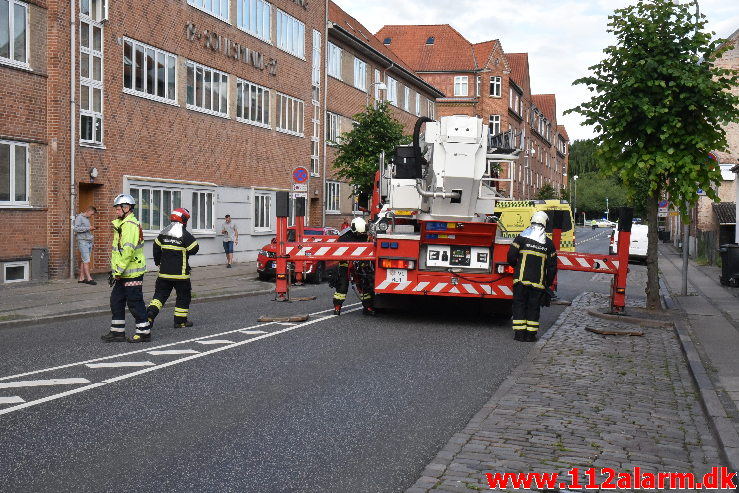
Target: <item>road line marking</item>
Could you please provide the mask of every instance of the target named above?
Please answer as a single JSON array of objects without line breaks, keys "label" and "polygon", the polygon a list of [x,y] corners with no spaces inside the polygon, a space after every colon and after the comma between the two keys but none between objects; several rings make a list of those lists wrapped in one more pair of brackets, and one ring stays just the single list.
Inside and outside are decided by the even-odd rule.
[{"label": "road line marking", "polygon": [[0,397],[0,404],[15,404],[24,403],[25,401],[24,399],[18,396],[13,396],[9,397]]},{"label": "road line marking", "polygon": [[241,330],[238,332],[240,332],[247,335],[255,335],[266,334],[269,332],[257,330]]},{"label": "road line marking", "polygon": [[198,354],[201,352],[196,350],[190,349],[186,349],[182,350],[158,350],[148,351],[148,354],[157,356],[158,355],[173,355],[194,354]]},{"label": "road line marking", "polygon": [[155,363],[147,361],[131,361],[127,362],[126,361],[122,362],[114,362],[94,363],[90,363],[86,364],[87,367],[92,368],[105,368],[128,367],[155,366]]},{"label": "road line marking", "polygon": [[226,344],[234,344],[234,341],[229,340],[215,339],[217,340],[213,340],[195,341],[199,344],[205,345]]},{"label": "road line marking", "polygon": [[89,380],[82,378],[67,378],[65,379],[32,380],[28,381],[6,382],[0,384],[0,389],[7,388],[14,388],[29,387],[42,386],[65,385],[86,384],[90,384]]},{"label": "road line marking", "polygon": [[15,411],[58,399],[70,395],[99,387],[105,385],[104,383],[96,383],[82,387],[81,387],[62,393],[56,394],[32,401],[26,402],[22,404],[4,409],[0,410],[0,415],[9,413]]},{"label": "road line marking", "polygon": [[[274,325],[274,321],[255,325],[250,327],[237,329],[232,330],[215,334],[211,334],[186,340],[177,341],[150,348],[142,349],[109,356],[102,357],[89,360],[70,363],[54,367],[41,369],[3,377],[0,377],[0,382],[4,381],[36,374],[84,365],[88,363],[92,363],[114,359],[147,352],[153,349],[159,349],[193,342],[197,342],[215,337],[219,337],[240,332],[240,331],[254,328],[265,327],[270,325]],[[327,312],[333,312],[333,308],[331,308],[308,314],[314,316]],[[344,304],[346,308],[360,305],[360,302],[350,304]]]}]

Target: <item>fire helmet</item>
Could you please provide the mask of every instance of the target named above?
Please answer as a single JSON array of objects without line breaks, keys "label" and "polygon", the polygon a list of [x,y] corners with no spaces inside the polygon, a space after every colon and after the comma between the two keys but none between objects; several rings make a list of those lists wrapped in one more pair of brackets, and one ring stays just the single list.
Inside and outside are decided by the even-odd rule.
[{"label": "fire helmet", "polygon": [[183,224],[187,223],[191,216],[188,210],[184,208],[176,208],[171,212],[170,216],[170,220],[175,222],[179,222]]},{"label": "fire helmet", "polygon": [[357,217],[352,220],[351,225],[351,230],[358,233],[365,233],[366,231],[366,222],[363,218],[359,217]]},{"label": "fire helmet", "polygon": [[121,205],[129,205],[132,209],[136,205],[136,201],[131,195],[127,194],[120,194],[114,198],[113,207]]},{"label": "fire helmet", "polygon": [[532,215],[531,220],[531,224],[539,224],[545,227],[546,227],[548,219],[548,215],[543,211],[537,211]]}]

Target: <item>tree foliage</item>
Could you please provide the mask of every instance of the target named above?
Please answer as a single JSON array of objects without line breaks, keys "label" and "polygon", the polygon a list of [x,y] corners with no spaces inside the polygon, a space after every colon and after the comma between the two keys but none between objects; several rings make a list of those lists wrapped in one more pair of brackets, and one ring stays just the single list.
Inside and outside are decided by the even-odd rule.
[{"label": "tree foliage", "polygon": [[[576,202],[578,213],[585,212],[588,218],[594,218],[598,219],[605,216],[606,206],[611,210],[620,207],[629,205],[629,201],[626,190],[612,177],[606,177],[601,173],[595,172],[580,174],[577,184],[577,194]],[[573,194],[573,202],[575,201],[574,192]]]},{"label": "tree foliage", "polygon": [[551,184],[552,183],[544,183],[538,191],[536,195],[536,199],[539,200],[558,199],[559,197],[557,192]]},{"label": "tree foliage", "polygon": [[388,102],[377,102],[376,107],[368,106],[363,113],[359,113],[353,117],[355,124],[352,130],[343,134],[337,145],[337,154],[333,165],[339,177],[347,179],[352,186],[356,195],[366,194],[371,195],[375,173],[378,169],[378,159],[383,149],[388,157],[393,153],[395,146],[410,143],[410,137],[403,135],[403,125],[391,115]]},{"label": "tree foliage", "polygon": [[569,155],[568,176],[573,176],[596,171],[600,168],[599,167],[595,155],[597,145],[594,139],[588,139],[584,140],[575,140],[569,147]]}]

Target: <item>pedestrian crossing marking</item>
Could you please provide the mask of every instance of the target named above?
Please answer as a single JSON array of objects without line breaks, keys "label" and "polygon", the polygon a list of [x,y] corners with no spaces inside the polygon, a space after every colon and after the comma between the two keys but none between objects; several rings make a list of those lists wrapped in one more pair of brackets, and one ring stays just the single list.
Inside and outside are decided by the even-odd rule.
[{"label": "pedestrian crossing marking", "polygon": [[90,368],[105,368],[128,367],[137,367],[154,366],[155,363],[148,361],[122,361],[120,362],[89,363],[85,365]]},{"label": "pedestrian crossing marking", "polygon": [[0,404],[18,404],[23,403],[26,401],[24,399],[18,396],[12,396],[8,397],[0,397]]},{"label": "pedestrian crossing marking", "polygon": [[17,388],[28,387],[43,386],[64,385],[87,384],[91,383],[87,379],[81,378],[68,378],[64,379],[59,379],[37,380],[26,381],[6,382],[0,382],[0,389],[7,388]]},{"label": "pedestrian crossing marking", "polygon": [[266,334],[269,332],[257,330],[242,330],[238,332],[241,332],[242,334],[251,335],[255,335]]},{"label": "pedestrian crossing marking", "polygon": [[185,349],[183,350],[160,350],[148,351],[147,353],[151,355],[174,355],[193,354],[197,354],[201,352],[191,349]]},{"label": "pedestrian crossing marking", "polygon": [[215,340],[211,340],[195,341],[199,344],[206,345],[227,344],[234,344],[235,342],[233,341],[221,339],[217,339]]}]

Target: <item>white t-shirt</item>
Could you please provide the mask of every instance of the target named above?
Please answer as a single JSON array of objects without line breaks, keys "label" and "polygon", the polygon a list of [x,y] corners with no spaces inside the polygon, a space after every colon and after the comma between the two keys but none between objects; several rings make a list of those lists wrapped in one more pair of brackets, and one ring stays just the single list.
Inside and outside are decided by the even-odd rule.
[{"label": "white t-shirt", "polygon": [[225,231],[225,233],[223,241],[236,241],[236,236],[237,230],[235,225],[233,221],[229,223],[225,222],[222,225],[221,231]]}]

